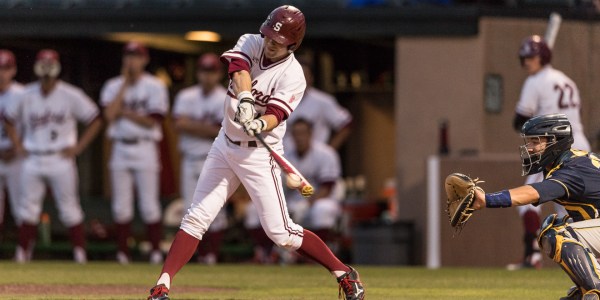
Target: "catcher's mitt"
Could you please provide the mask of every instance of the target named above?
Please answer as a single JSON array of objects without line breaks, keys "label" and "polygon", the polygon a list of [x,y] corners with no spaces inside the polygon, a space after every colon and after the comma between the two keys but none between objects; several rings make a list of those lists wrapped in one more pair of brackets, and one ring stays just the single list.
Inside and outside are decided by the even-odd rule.
[{"label": "catcher's mitt", "polygon": [[446,208],[451,226],[455,229],[456,232],[460,232],[474,212],[472,207],[475,197],[475,189],[479,189],[480,191],[485,192],[476,184],[483,183],[477,179],[472,179],[468,176],[460,173],[454,173],[447,176],[445,182],[445,188],[447,196]]}]

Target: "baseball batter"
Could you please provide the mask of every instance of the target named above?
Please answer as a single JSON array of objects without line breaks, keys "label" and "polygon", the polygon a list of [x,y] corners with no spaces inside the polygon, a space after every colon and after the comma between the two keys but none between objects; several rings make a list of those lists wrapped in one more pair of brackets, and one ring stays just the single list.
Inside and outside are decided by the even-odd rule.
[{"label": "baseball batter", "polygon": [[[214,139],[218,135],[223,117],[224,100],[227,92],[220,83],[223,77],[222,65],[217,55],[213,53],[208,53],[199,57],[197,64],[197,76],[198,84],[183,90],[176,96],[173,111],[175,122],[175,127],[179,134],[179,149],[182,155],[181,166],[181,190],[184,201],[184,205],[186,209],[191,206],[196,185]],[[209,228],[208,233],[204,236],[205,242],[216,246],[204,253],[200,253],[199,259],[209,264],[216,263],[219,245],[227,225],[227,217],[225,209],[222,209]]]},{"label": "baseball batter", "polygon": [[[564,113],[572,124],[574,141],[573,148],[582,150],[589,151],[590,145],[584,134],[580,116],[581,102],[579,92],[575,83],[562,72],[553,68],[550,64],[552,56],[551,50],[546,43],[540,36],[535,35],[525,39],[519,50],[519,55],[522,67],[526,70],[529,75],[523,86],[520,98],[517,104],[514,125],[515,129],[519,131],[524,123],[533,116],[554,113]],[[509,269],[514,269],[524,266],[541,266],[541,255],[537,246],[536,239],[540,221],[540,207],[528,205],[518,207],[519,213],[523,220],[525,229],[525,256],[523,264],[509,265]],[[539,173],[527,177],[526,184],[542,181],[543,176]],[[561,216],[566,213],[562,206],[556,205],[557,211]]]},{"label": "baseball batter", "polygon": [[[305,63],[301,63],[307,84],[307,88],[302,100],[294,112],[287,121],[288,124],[293,124],[296,119],[304,119],[309,121],[313,124],[312,135],[315,140],[319,142],[328,144],[335,149],[338,150],[349,136],[351,132],[351,128],[352,116],[346,109],[342,107],[332,95],[313,87],[314,79],[311,68]],[[294,146],[293,139],[289,133],[284,137],[284,145],[287,150],[291,150]]]},{"label": "baseball batter", "polygon": [[[552,201],[565,207],[568,214],[566,218],[558,218],[557,214],[550,215],[541,223],[540,236],[537,241],[547,256],[557,262],[575,284],[569,291],[567,296],[560,299],[571,299],[600,300],[600,266],[597,260],[600,256],[600,158],[596,154],[571,148],[573,141],[572,127],[566,114],[550,114],[533,117],[524,124],[521,131],[525,143],[521,147],[521,155],[523,174],[535,174],[543,171],[544,181],[496,192],[484,194],[481,190],[476,190],[476,198],[473,205],[474,209],[520,206],[532,204],[538,205]],[[506,230],[499,226],[497,230]],[[569,217],[572,221],[566,222]]]},{"label": "baseball batter", "polygon": [[131,225],[134,215],[134,199],[133,188],[135,187],[142,220],[146,225],[147,236],[152,246],[149,262],[158,264],[162,262],[162,254],[159,249],[162,232],[161,220],[162,212],[159,200],[159,177],[160,165],[158,143],[162,138],[162,121],[168,110],[168,94],[165,85],[157,78],[143,71],[149,60],[148,49],[138,42],[128,42],[123,49],[122,74],[107,81],[101,92],[101,103],[104,108],[104,116],[109,124],[107,135],[112,141],[112,151],[109,166],[111,174],[112,196],[112,211],[117,230],[117,260],[122,264],[129,263],[129,248],[127,242],[131,235]]},{"label": "baseball batter", "polygon": [[277,8],[270,14],[260,28],[261,34],[246,34],[240,37],[235,47],[222,55],[223,60],[228,62],[228,72],[231,78],[225,105],[225,115],[220,132],[211,149],[199,179],[192,205],[185,216],[167,257],[156,286],[151,289],[149,299],[167,299],[172,278],[189,261],[208,227],[228,198],[240,184],[244,185],[257,209],[263,229],[276,245],[294,250],[326,267],[337,279],[347,299],[364,299],[364,291],[357,271],[339,261],[323,242],[313,233],[294,223],[289,217],[282,188],[281,171],[267,150],[255,139],[255,135],[262,134],[266,142],[279,152],[283,152],[281,140],[285,132],[285,121],[301,100],[306,85],[301,68],[293,53],[301,44],[305,30],[305,21],[303,13],[293,6],[286,5]]},{"label": "baseball batter", "polygon": [[[26,153],[21,174],[20,202],[18,206],[21,225],[19,229],[19,240],[15,258],[19,262],[26,262],[30,260],[32,241],[35,239],[47,185],[51,188],[59,213],[59,219],[68,228],[71,241],[73,245],[74,260],[79,263],[86,263],[85,242],[83,223],[84,217],[80,204],[78,192],[78,176],[75,157],[81,153],[99,132],[103,126],[97,106],[82,90],[58,79],[61,67],[58,53],[54,50],[46,49],[40,51],[37,55],[34,71],[40,80],[27,86],[20,99],[5,109],[5,116],[8,121],[7,129],[18,151]],[[78,121],[88,126],[78,140],[77,127]],[[16,134],[15,127],[20,125],[23,129],[22,141]]]},{"label": "baseball batter", "polygon": [[[18,211],[17,207],[18,203],[18,192],[20,188],[20,183],[19,183],[22,158],[18,157],[15,148],[6,131],[3,124],[0,124],[0,228],[4,224],[5,204],[5,195],[4,190],[7,189],[11,212],[16,224],[19,225]],[[11,51],[4,49],[0,49],[0,114],[4,116],[6,108],[19,99],[24,87],[13,80],[17,70],[15,55]],[[17,133],[20,135],[20,129]]]}]

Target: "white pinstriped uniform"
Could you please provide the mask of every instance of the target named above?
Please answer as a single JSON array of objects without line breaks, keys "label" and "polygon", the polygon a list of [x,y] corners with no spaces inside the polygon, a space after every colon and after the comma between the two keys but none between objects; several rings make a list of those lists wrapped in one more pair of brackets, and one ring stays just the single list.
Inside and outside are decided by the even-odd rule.
[{"label": "white pinstriped uniform", "polygon": [[65,157],[60,153],[63,149],[75,146],[78,138],[77,123],[90,124],[99,114],[99,109],[91,99],[80,89],[66,82],[58,81],[52,91],[46,96],[42,96],[40,83],[36,82],[27,86],[21,98],[8,108],[5,113],[7,118],[17,126],[21,124],[23,132],[23,145],[28,154],[24,160],[21,175],[21,182],[19,212],[20,221],[30,224],[38,224],[47,183],[51,188],[59,213],[59,218],[67,228],[81,223],[84,217],[79,200],[77,167],[74,159]]},{"label": "white pinstriped uniform", "polygon": [[[516,107],[516,112],[521,115],[528,117],[557,113],[562,113],[566,115],[572,127],[574,141],[573,148],[586,151],[590,151],[591,147],[584,133],[583,127],[580,116],[581,102],[579,91],[575,83],[562,72],[553,68],[549,63],[535,74],[528,76],[522,88],[521,95]],[[529,184],[543,181],[543,175],[541,171],[540,173],[527,176],[525,184]],[[518,207],[519,214],[523,214],[528,210],[534,210],[540,213],[542,208],[539,206],[527,205]],[[563,216],[566,212],[562,206],[556,205],[555,206]]]},{"label": "white pinstriped uniform", "polygon": [[[303,228],[293,222],[289,216],[282,187],[281,170],[264,147],[250,147],[253,143],[257,143],[256,139],[247,135],[239,124],[234,121],[238,102],[230,87],[225,102],[225,117],[222,124],[222,128],[210,151],[194,195],[193,204],[183,219],[181,229],[200,240],[226,200],[234,193],[240,183],[244,185],[257,209],[261,223],[266,233],[277,245],[291,249],[298,249],[302,244]],[[267,66],[263,56],[264,39],[258,34],[247,34],[240,37],[235,47],[222,55],[223,59],[243,59],[249,64],[252,81],[252,93],[256,99],[255,108],[259,114],[264,114],[267,104],[276,106],[288,115],[292,113],[302,98],[306,85],[302,69],[292,53],[285,58]],[[271,144],[274,150],[283,154],[282,138],[286,128],[285,122],[281,122],[273,131],[261,133],[267,142]]]},{"label": "white pinstriped uniform", "polygon": [[[159,181],[160,163],[158,143],[163,137],[161,124],[156,124],[148,129],[128,119],[121,117],[112,122],[108,129],[108,135],[113,141],[110,163],[112,190],[112,207],[114,220],[118,223],[126,223],[131,221],[134,216],[133,191],[132,186],[136,188],[142,220],[147,224],[155,223],[160,221],[162,213],[159,200]],[[126,88],[124,99],[124,107],[142,115],[158,114],[163,116],[167,114],[169,102],[166,86],[155,76],[145,73],[132,85]],[[101,92],[101,106],[106,106],[114,100],[124,80],[123,76],[118,76],[107,81]]]},{"label": "white pinstriped uniform", "polygon": [[[4,212],[5,208],[5,196],[4,189],[6,188],[8,192],[8,196],[12,215],[15,222],[19,225],[18,209],[17,209],[20,185],[20,174],[22,159],[17,157],[10,161],[0,161],[0,223],[3,223]],[[23,91],[23,87],[20,83],[13,82],[6,91],[0,94],[0,114],[4,115],[7,107],[13,104],[14,101],[18,101]],[[12,141],[9,138],[2,124],[0,124],[0,151],[7,151],[13,147]],[[20,132],[19,128],[16,129]]]},{"label": "white pinstriped uniform", "polygon": [[[173,110],[173,116],[176,118],[185,116],[199,122],[203,122],[210,125],[220,125],[223,120],[224,102],[227,93],[225,89],[219,85],[214,88],[209,94],[205,95],[202,89],[199,85],[195,85],[179,92],[175,99]],[[196,185],[214,139],[201,138],[190,134],[180,133],[179,138],[178,147],[183,156],[181,162],[181,193],[184,200],[184,205],[187,209],[191,206]],[[225,210],[221,210],[208,230],[216,230],[214,231],[225,229],[227,225],[227,220]]]}]

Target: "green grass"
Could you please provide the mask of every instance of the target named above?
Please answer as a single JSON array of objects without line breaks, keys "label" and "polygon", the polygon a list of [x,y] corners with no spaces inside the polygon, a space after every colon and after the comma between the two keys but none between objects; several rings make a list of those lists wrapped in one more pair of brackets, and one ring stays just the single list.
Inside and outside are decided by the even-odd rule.
[{"label": "green grass", "polygon": [[[559,299],[571,285],[569,279],[557,268],[511,272],[498,269],[450,268],[432,271],[422,268],[357,266],[366,289],[367,299]],[[337,299],[337,283],[323,268],[315,265],[291,266],[222,265],[212,267],[189,264],[176,277],[171,293],[172,299]],[[51,290],[34,294],[2,294],[3,299],[145,299],[148,289],[154,284],[161,267],[144,264],[134,264],[127,266],[121,266],[114,263],[92,263],[82,266],[67,262],[35,262],[25,265],[19,265],[8,262],[0,262],[0,286],[20,284],[49,285],[83,285],[91,289],[95,285],[119,286],[124,285],[133,286],[133,290],[126,294],[121,293],[109,296],[99,296],[91,291],[78,295],[57,295]],[[217,288],[206,292],[186,293],[178,292],[178,288],[187,287]]]}]

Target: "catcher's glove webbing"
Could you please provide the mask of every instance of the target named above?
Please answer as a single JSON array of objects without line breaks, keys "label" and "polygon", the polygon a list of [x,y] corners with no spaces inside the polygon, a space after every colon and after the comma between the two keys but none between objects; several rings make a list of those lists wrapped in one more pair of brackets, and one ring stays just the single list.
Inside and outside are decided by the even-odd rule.
[{"label": "catcher's glove webbing", "polygon": [[445,188],[447,196],[446,208],[451,226],[454,228],[456,233],[459,233],[472,215],[474,211],[472,207],[475,197],[475,189],[479,189],[481,192],[485,192],[477,185],[484,182],[477,179],[472,180],[469,176],[459,173],[454,173],[447,176],[445,182]]}]

